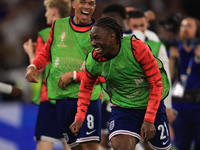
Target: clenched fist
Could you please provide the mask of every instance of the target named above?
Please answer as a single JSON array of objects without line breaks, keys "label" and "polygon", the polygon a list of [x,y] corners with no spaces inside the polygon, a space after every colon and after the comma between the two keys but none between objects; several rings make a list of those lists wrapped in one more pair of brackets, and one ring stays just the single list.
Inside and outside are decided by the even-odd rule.
[{"label": "clenched fist", "polygon": [[38,71],[32,66],[31,66],[27,68],[27,71],[26,76],[25,76],[27,81],[30,82],[38,83],[39,78],[38,73]]}]

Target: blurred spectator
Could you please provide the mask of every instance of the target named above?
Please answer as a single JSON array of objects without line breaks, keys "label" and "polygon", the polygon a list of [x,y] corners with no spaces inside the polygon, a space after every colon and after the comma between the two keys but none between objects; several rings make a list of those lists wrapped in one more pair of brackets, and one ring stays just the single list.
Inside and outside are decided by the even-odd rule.
[{"label": "blurred spectator", "polygon": [[115,3],[111,4],[110,4],[105,7],[102,12],[102,16],[100,17],[111,17],[117,21],[122,28],[123,31],[126,31],[131,30],[127,27],[126,22],[126,13],[125,6],[121,4]]},{"label": "blurred spectator", "polygon": [[144,40],[144,36],[142,32],[138,30],[133,32],[127,25],[126,21],[127,13],[124,5],[123,4],[113,3],[108,5],[103,9],[101,17],[111,17],[116,20],[119,25],[121,26],[124,33],[123,32],[123,36],[126,36],[136,34],[138,39],[142,40],[143,42]]},{"label": "blurred spectator", "polygon": [[[145,12],[145,16],[148,24],[148,28],[151,30],[153,30],[154,23],[151,21],[154,21],[156,19],[155,14],[152,10],[148,10]],[[126,8],[126,12],[128,13],[136,9],[138,9],[130,6],[127,6]],[[129,18],[128,15],[129,14],[127,14],[127,18]],[[142,8],[137,8],[140,9]]]},{"label": "blurred spectator", "polygon": [[[147,10],[145,13],[145,15],[147,22],[155,20],[155,13],[151,10]],[[126,10],[127,13],[135,10],[135,8],[130,6],[128,6],[127,5]],[[127,17],[128,17],[128,16],[127,15]]]},{"label": "blurred spectator", "polygon": [[178,43],[176,43],[178,38],[178,34],[180,25],[181,17],[180,13],[172,12],[170,12],[165,18],[159,21],[159,24],[163,27],[164,31],[164,35],[163,33],[160,37],[162,42],[165,44],[166,48],[166,50],[167,48],[168,50],[171,45],[175,45]]},{"label": "blurred spectator", "polygon": [[147,29],[148,27],[148,20],[146,18],[144,11],[143,11],[139,9],[136,9],[133,11],[128,12],[127,24],[130,29],[133,30],[139,30],[143,32],[145,34],[146,40],[159,42],[160,41],[158,37],[154,32]]},{"label": "blurred spectator", "polygon": [[200,116],[199,118],[200,110],[200,63],[199,40],[196,36],[200,26],[199,22],[196,18],[188,17],[183,19],[181,23],[179,34],[179,41],[177,42],[177,46],[170,46],[170,64],[171,76],[173,80],[172,92],[173,100],[173,106],[178,112],[177,119],[173,122],[173,126],[175,135],[175,144],[179,150],[189,150],[191,146],[192,141],[194,140],[194,150],[200,150]]}]

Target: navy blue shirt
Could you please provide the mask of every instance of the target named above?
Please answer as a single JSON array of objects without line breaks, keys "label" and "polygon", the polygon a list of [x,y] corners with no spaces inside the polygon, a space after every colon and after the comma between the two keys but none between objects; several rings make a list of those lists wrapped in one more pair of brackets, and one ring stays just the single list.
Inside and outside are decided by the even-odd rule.
[{"label": "navy blue shirt", "polygon": [[186,74],[187,69],[190,61],[191,65],[191,72],[189,76],[188,77],[187,83],[186,85],[186,89],[193,89],[200,88],[200,64],[195,63],[194,59],[193,59],[195,55],[194,53],[195,51],[195,47],[192,48],[191,52],[187,53],[183,48],[180,42],[176,43],[178,44],[178,49],[180,53],[180,73],[182,74]]}]

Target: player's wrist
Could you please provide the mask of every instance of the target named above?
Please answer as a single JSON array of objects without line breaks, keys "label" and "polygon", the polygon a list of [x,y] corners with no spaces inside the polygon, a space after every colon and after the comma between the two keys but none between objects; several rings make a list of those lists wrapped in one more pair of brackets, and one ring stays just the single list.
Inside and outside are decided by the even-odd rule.
[{"label": "player's wrist", "polygon": [[32,52],[31,52],[27,55],[30,57],[35,57],[35,54]]},{"label": "player's wrist", "polygon": [[75,117],[74,123],[75,122],[77,121],[84,122],[84,119],[83,118]]},{"label": "player's wrist", "polygon": [[32,68],[37,69],[35,65],[33,64],[32,64],[28,66],[27,69],[31,67],[34,67]]},{"label": "player's wrist", "polygon": [[3,83],[0,83],[0,92],[3,93],[7,94],[11,94],[13,87],[11,85]]},{"label": "player's wrist", "polygon": [[145,119],[142,121],[147,122],[154,124],[155,119],[154,121],[154,119],[144,118]]}]

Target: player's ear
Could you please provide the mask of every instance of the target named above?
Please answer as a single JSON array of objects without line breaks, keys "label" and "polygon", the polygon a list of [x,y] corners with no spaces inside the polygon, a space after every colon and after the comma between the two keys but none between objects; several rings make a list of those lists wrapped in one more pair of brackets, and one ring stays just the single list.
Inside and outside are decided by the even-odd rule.
[{"label": "player's ear", "polygon": [[52,8],[53,14],[53,16],[57,15],[55,14],[59,12],[56,11],[59,11],[55,8]]},{"label": "player's ear", "polygon": [[111,33],[110,38],[111,41],[115,41],[116,37],[115,33]]},{"label": "player's ear", "polygon": [[76,4],[75,0],[72,0],[72,6],[75,10]]},{"label": "player's ear", "polygon": [[129,23],[129,20],[127,18],[125,22],[126,24],[130,29]]}]

